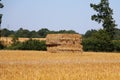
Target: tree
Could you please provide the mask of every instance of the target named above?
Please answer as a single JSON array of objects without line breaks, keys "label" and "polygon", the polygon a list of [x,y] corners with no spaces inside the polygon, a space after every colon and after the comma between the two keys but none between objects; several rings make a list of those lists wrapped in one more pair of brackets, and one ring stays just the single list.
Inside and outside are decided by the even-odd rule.
[{"label": "tree", "polygon": [[92,37],[84,38],[82,43],[83,45],[83,49],[86,51],[113,51],[114,48],[113,47],[112,41],[111,41],[109,36],[108,33],[104,30],[100,29],[99,31],[95,32],[90,36]]},{"label": "tree", "polygon": [[[0,4],[0,8],[3,8],[4,6],[1,2]],[[0,14],[0,23],[1,25],[2,14]],[[1,1],[2,0],[0,0],[0,1]]]},{"label": "tree", "polygon": [[1,30],[1,37],[8,37],[9,34],[10,36],[10,31],[6,28],[5,28]]},{"label": "tree", "polygon": [[41,38],[45,38],[48,33],[49,33],[49,30],[47,28],[43,28],[39,30],[38,33],[39,34]]},{"label": "tree", "polygon": [[83,37],[86,38],[88,38],[92,36],[92,34],[96,33],[98,31],[93,29],[92,30],[88,30]]},{"label": "tree", "polygon": [[31,37],[30,32],[30,31],[26,29],[20,28],[21,29],[17,30],[16,35],[18,37]]},{"label": "tree", "polygon": [[116,27],[115,32],[115,38],[113,39],[117,40],[120,40],[120,29],[117,29]]},{"label": "tree", "polygon": [[97,12],[99,12],[97,14],[93,15],[92,15],[91,19],[99,23],[102,23],[103,28],[109,35],[109,36],[111,39],[111,41],[114,37],[115,31],[114,33],[115,27],[116,26],[118,25],[115,24],[115,20],[113,20],[112,14],[113,16],[113,11],[109,6],[109,0],[100,0],[102,1],[98,4],[90,4],[91,8],[92,8]]},{"label": "tree", "polygon": [[[1,28],[1,24],[2,20],[1,21],[2,17],[2,14],[0,12],[0,38],[1,36],[1,30],[2,32]],[[4,45],[3,47],[1,40],[0,42],[0,49],[3,49]],[[4,6],[1,2],[0,4],[0,8],[3,8]],[[0,0],[0,1],[1,1],[2,0]]]},{"label": "tree", "polygon": [[76,34],[78,33],[73,30],[61,30],[57,32],[59,33],[63,33],[64,35],[64,33],[71,34]]},{"label": "tree", "polygon": [[[1,25],[2,19],[1,21],[2,17],[2,14],[0,12],[0,31],[1,29]],[[1,2],[0,4],[0,8],[3,8],[4,6]],[[1,1],[2,0],[0,0],[0,1]]]},{"label": "tree", "polygon": [[[2,20],[1,22],[2,16],[1,12],[0,14],[0,37],[1,35],[1,24]],[[0,49],[3,49],[4,45],[3,47],[1,40],[0,42]],[[0,3],[0,8],[3,8],[4,7],[2,3]],[[2,0],[0,0],[0,1],[1,1]]]},{"label": "tree", "polygon": [[30,38],[39,38],[39,37],[38,33],[34,30],[32,31],[30,31]]}]

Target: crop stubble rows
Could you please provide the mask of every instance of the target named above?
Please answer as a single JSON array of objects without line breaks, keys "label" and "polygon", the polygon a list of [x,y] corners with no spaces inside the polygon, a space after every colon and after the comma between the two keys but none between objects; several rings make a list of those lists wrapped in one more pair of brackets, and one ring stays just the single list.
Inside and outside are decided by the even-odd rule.
[{"label": "crop stubble rows", "polygon": [[119,80],[120,78],[120,54],[116,53],[103,53],[87,52],[82,53],[84,54],[72,53],[52,53],[36,51],[0,51],[0,80]]}]

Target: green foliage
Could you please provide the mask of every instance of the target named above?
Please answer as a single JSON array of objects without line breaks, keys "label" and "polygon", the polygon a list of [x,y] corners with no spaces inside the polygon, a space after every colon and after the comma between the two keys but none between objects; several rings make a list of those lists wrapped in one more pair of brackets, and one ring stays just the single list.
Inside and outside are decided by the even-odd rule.
[{"label": "green foliage", "polygon": [[113,40],[112,42],[114,47],[114,51],[116,51],[120,52],[120,40]]},{"label": "green foliage", "polygon": [[46,50],[46,46],[45,41],[42,41],[29,39],[28,41],[22,42],[18,42],[18,41],[14,43],[10,46],[6,49],[20,50],[40,50],[45,51]]},{"label": "green foliage", "polygon": [[41,41],[35,40],[30,39],[30,40],[27,41],[22,43],[21,51],[22,50],[46,50],[45,42],[43,41],[39,42]]},{"label": "green foliage", "polygon": [[95,30],[91,29],[93,30],[88,30],[83,37],[85,38],[89,38],[90,37],[95,33],[98,31],[96,30]]},{"label": "green foliage", "polygon": [[38,33],[41,38],[47,37],[46,36],[49,32],[50,31],[46,28],[44,28],[40,30],[39,29]]},{"label": "green foliage", "polygon": [[96,39],[103,41],[101,40],[103,40],[107,42],[111,41],[108,33],[104,30],[101,29],[99,30],[93,34],[92,35],[93,38]]},{"label": "green foliage", "polygon": [[98,11],[98,13],[92,16],[91,19],[94,20],[99,23],[102,23],[102,25],[104,29],[109,35],[111,39],[111,41],[114,37],[115,31],[114,32],[115,28],[116,25],[115,22],[113,19],[112,14],[113,16],[113,11],[109,6],[109,1],[107,0],[100,0],[102,1],[98,4],[90,4],[91,8],[93,8],[97,13]]},{"label": "green foliage", "polygon": [[29,30],[28,30],[21,28],[16,32],[15,36],[22,37],[26,38],[24,37],[30,37],[31,36]]},{"label": "green foliage", "polygon": [[39,38],[40,37],[38,33],[37,32],[33,30],[34,31],[29,31],[29,35],[30,33],[29,38]]},{"label": "green foliage", "polygon": [[20,48],[22,44],[22,43],[18,41],[19,42],[16,42],[9,46],[4,49],[11,50],[20,50]]},{"label": "green foliage", "polygon": [[2,48],[3,50],[5,46],[3,45],[1,41],[0,42],[0,51]]},{"label": "green foliage", "polygon": [[55,31],[51,31],[46,28],[43,28],[37,31],[30,31],[26,29],[20,28],[19,30],[15,31],[9,30],[5,28],[5,29],[0,30],[1,33],[0,34],[1,35],[4,37],[8,37],[13,36],[27,38],[45,38],[47,34],[51,34],[64,33],[78,33],[72,30],[65,30]]},{"label": "green foliage", "polygon": [[3,37],[8,37],[12,35],[13,36],[16,36],[14,35],[15,33],[15,32],[11,30],[11,31],[5,28],[1,30],[0,31],[0,35]]},{"label": "green foliage", "polygon": [[98,52],[98,51],[103,52],[106,51],[104,52],[109,52],[113,51],[113,44],[110,42],[103,41],[94,39],[93,38],[89,38],[84,40],[83,41],[83,47],[84,51],[94,51]]},{"label": "green foliage", "polygon": [[70,34],[73,33],[77,33],[73,30],[67,30],[69,31],[63,30],[61,30],[56,33],[64,33],[62,34],[66,33]]},{"label": "green foliage", "polygon": [[13,43],[17,43],[18,41],[18,37],[14,36],[10,36],[12,37],[12,41]]},{"label": "green foliage", "polygon": [[83,50],[86,51],[94,51],[94,47],[96,46],[92,45],[95,43],[93,43],[94,41],[93,40],[95,39],[89,38],[85,39],[82,40]]},{"label": "green foliage", "polygon": [[120,40],[120,29],[117,29],[116,27],[115,32],[114,40]]},{"label": "green foliage", "polygon": [[97,31],[96,33],[92,34],[92,36],[88,38],[83,39],[83,44],[82,42],[83,46],[83,49],[86,51],[108,51],[106,52],[111,51],[113,51],[113,45],[108,34],[108,33],[105,32],[107,31],[101,30]]}]

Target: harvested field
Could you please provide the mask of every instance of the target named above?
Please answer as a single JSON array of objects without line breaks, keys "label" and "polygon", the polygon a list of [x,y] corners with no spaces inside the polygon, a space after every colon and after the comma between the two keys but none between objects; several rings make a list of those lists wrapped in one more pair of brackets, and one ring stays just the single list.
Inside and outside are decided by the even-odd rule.
[{"label": "harvested field", "polygon": [[92,52],[83,52],[83,54],[75,53],[52,53],[37,51],[6,51],[2,50],[1,52],[0,50],[0,80],[120,80],[120,54],[116,53],[108,53],[96,52],[98,53]]}]

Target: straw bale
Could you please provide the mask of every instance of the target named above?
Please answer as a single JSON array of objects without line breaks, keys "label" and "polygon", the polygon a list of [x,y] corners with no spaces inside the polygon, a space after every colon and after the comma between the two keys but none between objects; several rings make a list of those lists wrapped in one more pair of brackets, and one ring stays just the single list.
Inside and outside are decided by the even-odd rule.
[{"label": "straw bale", "polygon": [[70,52],[82,52],[82,45],[81,44],[82,40],[82,36],[78,34],[48,34],[46,38],[47,51],[48,50],[50,52],[61,52],[65,51]]}]

